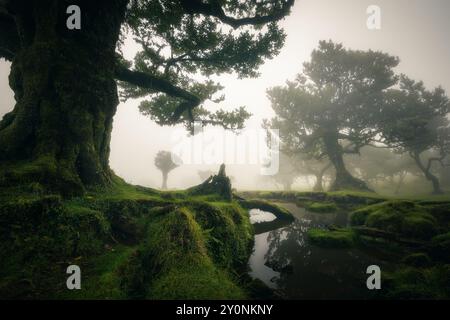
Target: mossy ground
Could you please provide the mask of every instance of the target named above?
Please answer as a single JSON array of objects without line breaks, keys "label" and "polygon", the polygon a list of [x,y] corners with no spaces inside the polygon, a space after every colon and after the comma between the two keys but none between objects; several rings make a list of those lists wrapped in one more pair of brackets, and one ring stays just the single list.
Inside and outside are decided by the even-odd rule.
[{"label": "mossy ground", "polygon": [[331,202],[305,202],[304,205],[307,210],[312,212],[323,213],[330,213],[334,212],[338,210],[338,208],[336,204]]},{"label": "mossy ground", "polygon": [[396,269],[395,271],[387,273],[382,276],[382,281],[386,293],[380,298],[389,299],[443,299],[448,300],[450,296],[450,264],[437,264],[427,268],[420,268],[404,265]]},{"label": "mossy ground", "polygon": [[264,199],[274,201],[283,201],[294,202],[312,212],[333,212],[341,209],[345,209],[378,203],[386,200],[387,199],[374,193],[366,192],[345,191],[327,192],[314,192],[292,191],[244,191],[239,193],[245,198]]},{"label": "mossy ground", "polygon": [[276,219],[272,221],[259,222],[253,224],[254,230],[255,235],[267,232],[273,230],[278,229],[291,223],[295,220],[294,216],[290,212],[284,208],[278,205],[264,200],[256,199],[249,199],[247,200],[239,200],[239,204],[244,208],[249,209],[258,209],[269,212],[275,215]]},{"label": "mossy ground", "polygon": [[[161,192],[153,189],[131,186],[116,177],[113,188],[89,191],[85,196],[68,200],[56,195],[43,195],[39,188],[3,189],[0,198],[0,298],[102,299],[227,299],[272,297],[269,289],[248,278],[246,267],[253,243],[253,232],[246,209],[255,207],[277,213],[281,217],[292,219],[291,215],[282,208],[260,199],[285,201],[333,204],[340,210],[352,211],[350,228],[332,228],[328,230],[310,230],[309,240],[320,246],[339,249],[355,246],[362,248],[369,245],[395,252],[395,268],[383,274],[384,292],[382,298],[449,298],[450,206],[448,199],[386,199],[375,195],[347,192],[332,193],[266,192],[251,192],[251,198],[261,198],[254,200],[229,201],[216,194],[193,195],[186,191]],[[71,264],[78,264],[82,270],[82,290],[69,291],[66,287],[66,267]],[[420,241],[420,247],[411,247],[393,239],[373,235],[374,231]],[[366,228],[373,234],[360,234]]]},{"label": "mossy ground", "polygon": [[248,200],[243,200],[239,201],[240,205],[245,208],[248,209],[252,209],[254,208],[269,212],[273,214],[280,220],[285,220],[291,222],[295,219],[293,217],[292,215],[289,211],[282,207],[273,203],[264,200],[256,199],[250,199]]},{"label": "mossy ground", "polygon": [[[55,195],[40,195],[3,189],[0,213],[0,298],[99,299],[231,299],[250,298],[253,294],[252,282],[248,277],[246,268],[253,242],[253,230],[247,213],[237,202],[225,200],[213,195],[205,196],[193,196],[186,192],[161,192],[146,188],[131,186],[116,178],[113,187],[107,190],[92,190],[82,197],[67,200]],[[82,289],[70,291],[66,287],[66,267],[71,264],[80,265],[82,272]]]},{"label": "mossy ground", "polygon": [[367,227],[374,228],[388,232],[397,234],[404,237],[420,240],[429,240],[434,236],[443,231],[438,223],[438,219],[430,213],[430,208],[412,201],[402,201],[397,200],[393,201],[388,201],[362,208],[353,212],[351,219],[352,225],[363,225]]},{"label": "mossy ground", "polygon": [[350,229],[346,229],[342,228],[344,229],[339,229],[331,231],[320,229],[310,229],[308,232],[308,237],[311,242],[315,244],[323,247],[334,248],[346,248],[354,246],[355,242],[356,234]]}]

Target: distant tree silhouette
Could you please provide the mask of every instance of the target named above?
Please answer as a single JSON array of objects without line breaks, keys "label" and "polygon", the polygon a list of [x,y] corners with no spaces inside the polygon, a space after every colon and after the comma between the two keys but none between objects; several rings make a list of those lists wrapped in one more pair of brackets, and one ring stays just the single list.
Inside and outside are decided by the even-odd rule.
[{"label": "distant tree silhouette", "polygon": [[156,156],[155,159],[155,165],[162,173],[162,189],[167,189],[167,185],[168,175],[172,170],[178,167],[178,163],[177,165],[173,160],[173,157],[171,152],[167,151],[159,151]]},{"label": "distant tree silhouette", "polygon": [[417,82],[402,75],[399,84],[399,89],[391,89],[385,95],[381,114],[383,118],[380,124],[384,143],[399,151],[410,155],[427,180],[431,182],[434,194],[443,194],[438,176],[433,171],[435,163],[446,167],[444,160],[450,153],[450,128],[447,116],[450,112],[450,102],[444,90],[440,87],[428,91],[422,82]]},{"label": "distant tree silhouette", "polygon": [[307,153],[318,159],[328,158],[335,170],[335,180],[331,186],[332,190],[348,189],[369,190],[365,182],[351,175],[345,166],[343,155],[350,153],[358,154],[360,149],[378,136],[375,127],[377,119],[374,113],[384,91],[396,84],[397,78],[393,70],[399,62],[397,58],[381,52],[351,50],[331,41],[321,41],[318,48],[311,54],[311,61],[304,64],[303,72],[298,75],[295,81],[288,81],[286,86],[278,86],[268,90],[268,95],[276,115],[270,122],[266,121],[266,127],[279,129],[282,150],[287,153]]}]

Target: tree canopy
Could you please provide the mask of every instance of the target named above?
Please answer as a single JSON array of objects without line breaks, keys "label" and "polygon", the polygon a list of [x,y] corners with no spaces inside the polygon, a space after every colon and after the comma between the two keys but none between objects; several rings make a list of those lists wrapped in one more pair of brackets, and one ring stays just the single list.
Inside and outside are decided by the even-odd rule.
[{"label": "tree canopy", "polygon": [[[392,89],[386,92],[381,113],[383,119],[379,123],[383,142],[400,152],[408,153],[414,160],[427,179],[433,183],[433,193],[442,193],[438,178],[432,172],[432,166],[434,162],[444,166],[444,160],[450,152],[450,123],[447,116],[450,112],[450,102],[444,90],[440,87],[428,91],[422,82],[417,82],[402,74],[399,83],[399,88]],[[428,156],[423,153],[427,151],[433,151]]]},{"label": "tree canopy", "polygon": [[[224,96],[219,94],[222,86],[208,77],[233,72],[239,77],[256,77],[258,67],[266,60],[277,54],[284,43],[285,35],[277,22],[289,13],[294,0],[264,2],[246,1],[142,1],[134,0],[129,3],[122,36],[131,34],[141,47],[133,62],[122,61],[117,73],[117,78],[122,81],[122,98],[145,98],[140,107],[141,112],[149,116],[161,125],[171,125],[177,123],[183,123],[192,131],[194,121],[204,124],[219,125],[229,129],[241,129],[250,115],[242,106],[230,111],[210,112],[201,105],[206,101],[223,102]],[[133,72],[126,68],[131,65],[135,66]]]},{"label": "tree canopy", "polygon": [[[278,22],[288,14],[295,0],[264,1],[170,0],[0,0],[0,57],[12,62],[9,80],[17,101],[13,111],[7,114],[0,123],[0,159],[8,177],[7,184],[37,182],[49,189],[66,194],[79,194],[84,192],[86,186],[108,185],[112,182],[109,161],[110,142],[113,119],[119,101],[118,82],[122,99],[141,98],[140,110],[161,125],[184,124],[191,132],[195,125],[219,125],[229,129],[241,129],[250,114],[241,106],[213,111],[208,110],[207,102],[221,102],[225,99],[220,93],[222,86],[212,79],[214,75],[233,73],[238,77],[256,77],[258,66],[278,53],[284,42],[285,35]],[[67,29],[68,6],[78,6],[81,13],[81,29]],[[132,61],[126,61],[123,53],[126,39],[134,39],[140,48]],[[29,165],[26,171],[20,166]]]},{"label": "tree canopy", "polygon": [[161,150],[163,151],[159,151],[155,157],[154,162],[156,167],[162,172],[163,178],[162,185],[162,189],[167,189],[167,182],[168,174],[173,170],[179,166],[179,164],[175,162],[173,158],[174,156],[171,152]]}]

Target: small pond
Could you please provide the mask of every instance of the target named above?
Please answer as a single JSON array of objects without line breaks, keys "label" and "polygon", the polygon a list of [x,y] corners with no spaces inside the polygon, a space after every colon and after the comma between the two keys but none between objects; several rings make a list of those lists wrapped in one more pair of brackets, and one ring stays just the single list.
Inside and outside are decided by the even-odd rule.
[{"label": "small pond", "polygon": [[[249,260],[250,275],[261,280],[267,285],[275,290],[283,297],[289,299],[366,299],[373,296],[373,292],[367,289],[366,284],[367,275],[366,270],[369,265],[376,264],[382,268],[383,262],[357,249],[335,249],[323,248],[313,245],[307,241],[307,231],[311,228],[324,228],[328,225],[347,226],[348,222],[348,216],[346,212],[329,213],[313,213],[297,206],[293,203],[277,203],[290,211],[295,217],[295,221],[288,225],[266,232],[255,235],[254,251]],[[276,217],[272,214],[253,208],[250,212],[250,218],[252,223],[272,221]]]}]

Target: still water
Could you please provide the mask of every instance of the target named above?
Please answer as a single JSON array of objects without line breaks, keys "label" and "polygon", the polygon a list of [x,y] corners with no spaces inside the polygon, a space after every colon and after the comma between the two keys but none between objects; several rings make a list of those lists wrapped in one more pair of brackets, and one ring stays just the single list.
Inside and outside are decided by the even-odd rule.
[{"label": "still water", "polygon": [[[381,266],[382,262],[357,249],[333,249],[323,248],[310,244],[307,240],[307,231],[311,228],[324,228],[328,225],[347,226],[348,222],[348,216],[346,212],[342,212],[326,214],[322,213],[312,213],[291,203],[278,203],[295,215],[295,221],[289,225],[278,229],[255,235],[255,241],[254,250],[249,262],[251,276],[262,280],[265,284],[274,289],[285,298],[290,299],[368,299],[374,294],[366,288],[366,270],[369,265],[376,264]],[[250,212],[251,223],[273,220],[273,214],[259,210],[253,209]]]}]

